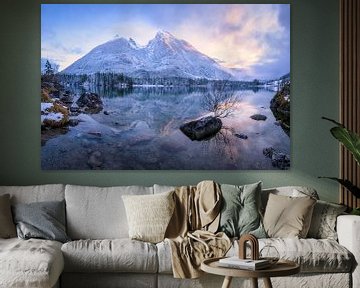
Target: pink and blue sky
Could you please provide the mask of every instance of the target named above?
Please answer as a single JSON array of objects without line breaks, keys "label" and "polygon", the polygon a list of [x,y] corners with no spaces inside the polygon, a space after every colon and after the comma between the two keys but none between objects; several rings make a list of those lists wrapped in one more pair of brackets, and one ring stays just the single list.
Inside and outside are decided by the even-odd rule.
[{"label": "pink and blue sky", "polygon": [[127,38],[133,38],[139,45],[146,45],[155,35],[157,31],[162,30],[168,31],[178,38],[186,40],[201,52],[219,61],[223,66],[240,69],[251,78],[265,79],[276,78],[290,72],[290,4],[285,4],[41,4],[41,57],[48,58],[60,64],[60,71],[83,56],[96,46],[113,39],[116,35]]}]

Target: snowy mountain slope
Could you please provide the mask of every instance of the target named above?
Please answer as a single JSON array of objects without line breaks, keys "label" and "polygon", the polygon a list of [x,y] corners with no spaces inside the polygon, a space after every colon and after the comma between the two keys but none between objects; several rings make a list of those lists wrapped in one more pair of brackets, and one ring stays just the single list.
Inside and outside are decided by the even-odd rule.
[{"label": "snowy mountain slope", "polygon": [[200,52],[187,42],[176,38],[168,32],[160,31],[156,35],[145,47],[139,47],[133,39],[117,38],[100,45],[96,47],[87,54],[63,70],[62,73],[75,74],[92,74],[98,72],[109,72],[122,73],[128,76],[137,77],[153,76],[160,77],[177,77],[196,78],[219,79],[230,79],[232,76],[227,68],[222,67],[216,61]]}]

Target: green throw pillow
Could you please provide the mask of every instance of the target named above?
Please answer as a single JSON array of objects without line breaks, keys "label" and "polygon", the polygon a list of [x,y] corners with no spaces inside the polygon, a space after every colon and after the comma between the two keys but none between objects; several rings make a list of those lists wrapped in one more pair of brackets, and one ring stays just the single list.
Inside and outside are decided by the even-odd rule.
[{"label": "green throw pillow", "polygon": [[258,238],[266,238],[266,234],[262,224],[260,213],[260,204],[261,182],[241,186],[229,185],[225,184],[221,185],[222,196],[223,198],[220,219],[219,231],[225,232],[230,237],[239,237],[244,234],[252,234]]}]

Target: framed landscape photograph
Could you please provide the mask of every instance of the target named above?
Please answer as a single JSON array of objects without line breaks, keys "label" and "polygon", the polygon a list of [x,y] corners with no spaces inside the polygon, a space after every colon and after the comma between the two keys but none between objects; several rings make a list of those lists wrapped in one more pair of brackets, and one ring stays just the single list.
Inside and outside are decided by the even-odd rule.
[{"label": "framed landscape photograph", "polygon": [[44,170],[285,170],[291,167],[290,150],[290,4],[41,4],[41,165]]}]

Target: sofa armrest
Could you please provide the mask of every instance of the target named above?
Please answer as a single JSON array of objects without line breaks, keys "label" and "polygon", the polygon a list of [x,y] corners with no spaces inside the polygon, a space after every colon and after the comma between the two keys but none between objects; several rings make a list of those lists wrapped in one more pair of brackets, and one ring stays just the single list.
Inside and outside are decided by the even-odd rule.
[{"label": "sofa armrest", "polygon": [[342,215],[337,217],[337,231],[339,244],[345,247],[354,255],[356,263],[352,274],[353,287],[360,287],[360,216],[352,215]]}]

